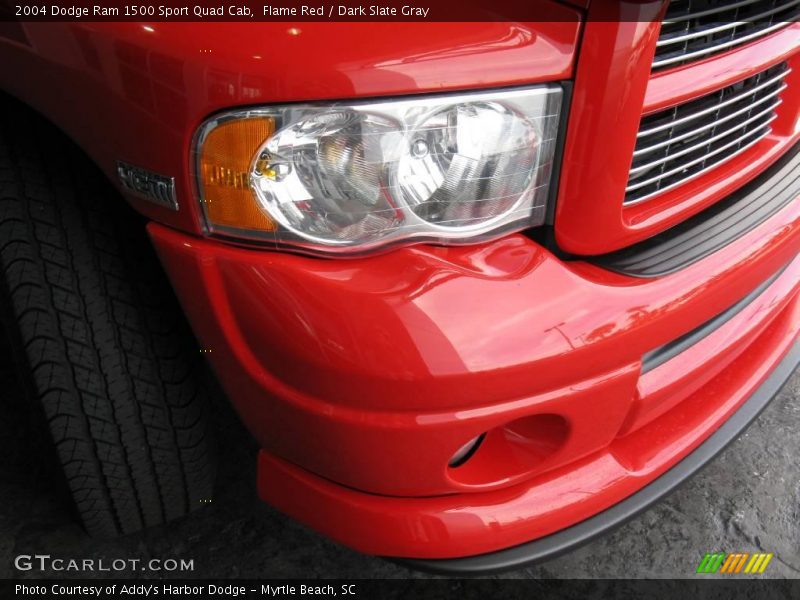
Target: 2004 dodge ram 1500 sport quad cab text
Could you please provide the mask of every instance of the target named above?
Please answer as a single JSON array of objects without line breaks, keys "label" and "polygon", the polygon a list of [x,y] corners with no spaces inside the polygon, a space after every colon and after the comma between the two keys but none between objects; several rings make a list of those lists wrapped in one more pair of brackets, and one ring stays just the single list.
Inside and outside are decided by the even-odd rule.
[{"label": "2004 dodge ram 1500 sport quad cab text", "polygon": [[41,408],[78,511],[90,534],[125,534],[184,515],[211,497],[215,466],[202,367],[206,360],[259,446],[258,491],[263,500],[346,546],[446,572],[487,571],[518,566],[568,549],[623,521],[670,491],[733,440],[769,401],[800,361],[800,4],[792,0],[652,0],[547,2],[536,3],[551,16],[538,22],[390,23],[2,23],[0,35],[0,276],[5,318],[28,389]]}]

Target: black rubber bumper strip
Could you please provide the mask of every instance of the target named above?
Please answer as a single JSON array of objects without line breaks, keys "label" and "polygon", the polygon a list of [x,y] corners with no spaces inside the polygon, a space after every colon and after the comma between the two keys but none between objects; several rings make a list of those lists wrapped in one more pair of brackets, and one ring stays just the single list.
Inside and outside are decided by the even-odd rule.
[{"label": "black rubber bumper strip", "polygon": [[683,482],[692,476],[737,438],[777,394],[800,363],[800,341],[796,343],[767,379],[733,415],[714,433],[688,456],[657,479],[624,500],[601,513],[566,529],[531,542],[487,554],[453,559],[406,559],[392,558],[391,560],[407,567],[430,572],[453,575],[465,575],[486,574],[520,568],[566,553],[621,525],[673,491]]},{"label": "black rubber bumper strip", "polygon": [[586,259],[598,266],[633,277],[648,278],[666,275],[685,268],[733,242],[765,221],[800,195],[800,143],[796,145],[757,178],[718,203],[676,226],[642,242],[615,252]]},{"label": "black rubber bumper strip", "polygon": [[776,273],[743,298],[729,308],[690,332],[645,354],[642,358],[641,374],[646,373],[669,361],[714,332],[736,316],[754,301],[770,287],[787,268],[783,267],[780,271]]}]

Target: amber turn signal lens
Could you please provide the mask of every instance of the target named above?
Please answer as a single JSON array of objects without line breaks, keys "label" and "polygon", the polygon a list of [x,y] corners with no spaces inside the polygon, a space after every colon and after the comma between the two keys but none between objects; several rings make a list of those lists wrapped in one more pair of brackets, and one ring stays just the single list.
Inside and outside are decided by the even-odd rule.
[{"label": "amber turn signal lens", "polygon": [[216,227],[251,230],[273,231],[277,228],[275,222],[265,214],[251,190],[250,183],[251,161],[260,147],[275,130],[275,120],[269,117],[260,116],[223,122],[210,131],[202,146],[199,164],[199,172],[204,211],[210,226]]}]

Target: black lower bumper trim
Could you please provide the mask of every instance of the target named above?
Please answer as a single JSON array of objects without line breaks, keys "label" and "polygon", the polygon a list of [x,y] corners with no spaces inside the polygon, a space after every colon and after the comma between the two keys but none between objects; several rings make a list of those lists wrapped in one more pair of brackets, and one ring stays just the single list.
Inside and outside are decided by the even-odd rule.
[{"label": "black lower bumper trim", "polygon": [[713,318],[686,334],[643,355],[641,373],[645,374],[677,356],[710,335],[736,316],[768,289],[780,276],[787,267],[784,267],[735,304]]},{"label": "black lower bumper trim", "polygon": [[780,390],[800,363],[800,342],[797,342],[773,371],[769,377],[725,423],[693,452],[657,479],[626,499],[597,515],[551,535],[514,547],[482,555],[451,559],[391,559],[408,567],[431,572],[454,575],[483,574],[519,568],[563,554],[623,524],[674,490],[683,482],[693,475],[738,437],[760,413]]}]

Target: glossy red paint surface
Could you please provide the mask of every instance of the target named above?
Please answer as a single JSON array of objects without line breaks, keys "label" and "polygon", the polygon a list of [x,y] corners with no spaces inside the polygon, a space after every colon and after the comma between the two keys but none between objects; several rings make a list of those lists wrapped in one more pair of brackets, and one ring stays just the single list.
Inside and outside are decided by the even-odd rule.
[{"label": "glossy red paint surface", "polygon": [[[469,248],[413,247],[363,259],[336,261],[233,248],[213,242],[198,240],[152,225],[150,232],[187,312],[231,400],[263,448],[288,461],[338,483],[367,492],[400,496],[421,496],[494,490],[518,483],[608,447],[622,429],[660,412],[681,393],[657,394],[658,385],[638,377],[641,355],[691,330],[726,309],[790,261],[800,252],[800,204],[794,202],[760,227],[701,262],[672,275],[652,280],[629,279],[581,262],[564,263],[523,235]],[[535,415],[555,415],[568,423],[568,434],[554,441],[533,433],[529,442],[547,447],[534,458],[522,457],[512,469],[499,460],[486,460],[460,473],[446,467],[455,450],[480,433],[500,428],[486,452],[518,455],[517,449],[508,450],[506,424]],[[722,368],[735,354],[717,353],[702,357],[707,369]],[[789,271],[792,290],[798,279],[797,267]],[[638,385],[648,385],[654,390],[637,397]]]},{"label": "glossy red paint surface", "polygon": [[116,184],[115,160],[122,160],[174,178],[180,210],[176,213],[129,195],[133,207],[155,221],[199,234],[199,214],[189,167],[192,138],[201,121],[217,111],[245,105],[412,94],[528,84],[570,78],[580,26],[578,10],[550,2],[541,2],[537,7],[553,21],[533,23],[115,23],[23,23],[12,39],[0,37],[0,88],[31,105],[72,136]]},{"label": "glossy red paint surface", "polygon": [[[783,95],[772,134],[746,152],[686,184],[641,203],[623,208],[623,200],[641,115],[693,99],[787,59],[794,71],[790,76],[795,83],[800,75],[800,24],[794,23],[763,39],[688,65],[656,73],[651,77],[649,68],[659,30],[659,22],[604,22],[611,5],[599,2],[591,6],[578,61],[570,121],[565,147],[555,224],[557,241],[562,249],[577,254],[600,254],[618,249],[650,237],[696,214],[754,178],[800,138],[800,86],[793,82]],[[666,5],[659,0],[626,4],[622,10],[638,10],[658,20]]]},{"label": "glossy red paint surface", "polygon": [[523,543],[553,533],[603,511],[648,484],[686,455],[728,418],[780,359],[800,331],[800,304],[796,295],[770,323],[759,338],[715,378],[657,421],[611,443],[608,448],[520,485],[485,493],[427,498],[397,498],[367,494],[336,485],[262,451],[259,464],[259,490],[262,497],[276,507],[339,542],[366,553],[400,557],[448,558],[481,554]]},{"label": "glossy red paint surface", "polygon": [[[564,152],[555,219],[556,237],[560,247],[575,254],[598,254],[626,245],[627,231],[622,221],[621,204],[634,149],[657,38],[660,28],[659,20],[667,6],[661,0],[642,3],[596,3],[592,5],[582,38],[581,50],[577,67]],[[631,15],[627,21],[614,21],[624,15]],[[643,15],[642,20],[635,20],[633,15]]]},{"label": "glossy red paint surface", "polygon": [[[171,212],[130,197],[135,207],[153,220],[148,229],[192,325],[233,404],[262,447],[259,489],[264,499],[329,535],[362,551],[399,556],[446,557],[485,552],[528,541],[575,523],[616,503],[665,471],[710,435],[766,376],[796,337],[800,326],[800,204],[797,200],[741,239],[681,272],[651,280],[631,279],[580,261],[564,262],[522,234],[471,247],[411,247],[343,262],[233,246],[202,238],[190,172],[192,137],[197,126],[215,111],[252,104],[406,94],[506,86],[575,78],[555,225],[557,242],[569,252],[594,254],[627,245],[683,220],[755,176],[800,136],[797,24],[756,44],[651,78],[649,70],[664,0],[592,3],[576,71],[575,54],[581,29],[577,10],[548,2],[564,19],[550,23],[350,24],[25,24],[17,41],[0,40],[0,85],[36,108],[73,136],[112,178],[117,158],[176,178],[180,211]],[[623,210],[621,200],[642,111],[668,106],[787,58],[795,69],[772,135],[738,160],[651,202]],[[744,312],[679,357],[642,376],[641,355],[688,332],[724,310],[787,264],[784,274]],[[488,431],[476,454],[460,468],[447,467],[452,455],[467,442]]]}]

